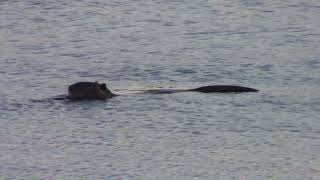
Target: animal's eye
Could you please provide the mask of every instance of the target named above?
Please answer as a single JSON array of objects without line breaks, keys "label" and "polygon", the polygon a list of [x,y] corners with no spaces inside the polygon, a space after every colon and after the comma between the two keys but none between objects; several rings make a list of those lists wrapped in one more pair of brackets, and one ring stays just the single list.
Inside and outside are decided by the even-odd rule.
[{"label": "animal's eye", "polygon": [[100,85],[100,89],[104,91],[108,90],[107,89],[106,84],[104,83]]}]

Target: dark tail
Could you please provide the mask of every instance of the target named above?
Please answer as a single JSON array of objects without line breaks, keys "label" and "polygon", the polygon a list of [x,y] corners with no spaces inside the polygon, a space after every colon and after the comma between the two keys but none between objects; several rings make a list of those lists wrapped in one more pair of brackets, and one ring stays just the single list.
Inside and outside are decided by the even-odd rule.
[{"label": "dark tail", "polygon": [[205,86],[193,89],[188,90],[191,91],[193,91],[205,93],[229,93],[246,92],[258,92],[259,90],[253,88],[237,86],[229,85],[215,85],[211,86]]}]

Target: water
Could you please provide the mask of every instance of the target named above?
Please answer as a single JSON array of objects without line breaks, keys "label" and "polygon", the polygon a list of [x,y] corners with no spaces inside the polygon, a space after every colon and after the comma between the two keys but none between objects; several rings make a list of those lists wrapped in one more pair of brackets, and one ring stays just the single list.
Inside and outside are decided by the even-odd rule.
[{"label": "water", "polygon": [[[85,0],[70,1],[2,0],[0,4],[0,153],[0,179],[292,179],[319,179],[320,175],[320,105],[320,62],[319,57],[320,23],[319,19],[320,7],[318,1],[259,1],[237,0],[231,1],[209,0],[192,1],[184,0],[121,1]],[[111,90],[124,95],[105,101],[69,102],[49,100],[54,96],[66,93],[67,85],[79,81],[96,81],[106,82]],[[189,88],[216,84],[236,84],[260,89],[260,93],[234,94],[216,94],[186,93],[150,95],[132,94],[130,90],[153,88]]]}]

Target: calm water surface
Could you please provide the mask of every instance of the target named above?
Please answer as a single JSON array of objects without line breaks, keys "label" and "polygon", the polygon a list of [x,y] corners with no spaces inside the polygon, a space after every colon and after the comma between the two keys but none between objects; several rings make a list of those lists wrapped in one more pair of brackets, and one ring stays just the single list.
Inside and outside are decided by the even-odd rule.
[{"label": "calm water surface", "polygon": [[[306,0],[297,1],[203,0],[196,1],[186,0],[169,1],[165,0],[136,1],[120,0],[54,0],[9,0],[1,0],[0,6],[0,179],[186,179],[297,179],[320,179],[320,58],[320,6],[318,1]],[[96,81],[107,82],[111,90],[125,95],[105,101],[69,102],[49,100],[54,96],[66,93],[67,85],[79,81]],[[232,84],[248,86],[260,89],[260,93],[234,94],[214,94],[188,93],[149,95],[133,95],[130,90],[152,88],[188,88],[212,84]]]}]

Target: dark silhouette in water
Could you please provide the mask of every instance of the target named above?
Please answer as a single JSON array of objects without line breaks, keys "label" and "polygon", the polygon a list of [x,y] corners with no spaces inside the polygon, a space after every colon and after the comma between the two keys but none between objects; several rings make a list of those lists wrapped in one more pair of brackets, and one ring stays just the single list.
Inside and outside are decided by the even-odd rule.
[{"label": "dark silhouette in water", "polygon": [[[68,90],[68,94],[67,98],[71,100],[105,100],[113,97],[118,96],[110,91],[107,87],[105,83],[91,82],[79,82],[69,86]],[[211,86],[205,86],[193,89],[180,90],[174,89],[169,89],[147,90],[142,91],[148,93],[161,94],[165,94],[181,92],[190,92],[213,93],[231,93],[252,92],[256,92],[259,90],[251,88],[239,86],[227,85],[215,85]]]},{"label": "dark silhouette in water", "polygon": [[214,85],[212,86],[205,86],[193,89],[188,90],[191,91],[193,91],[205,93],[224,93],[241,92],[256,92],[259,90],[247,87],[238,86],[230,85]]},{"label": "dark silhouette in water", "polygon": [[68,98],[72,100],[80,100],[85,99],[92,100],[90,99],[104,100],[118,95],[113,94],[107,87],[105,83],[91,82],[80,82],[73,84],[68,87]]}]

